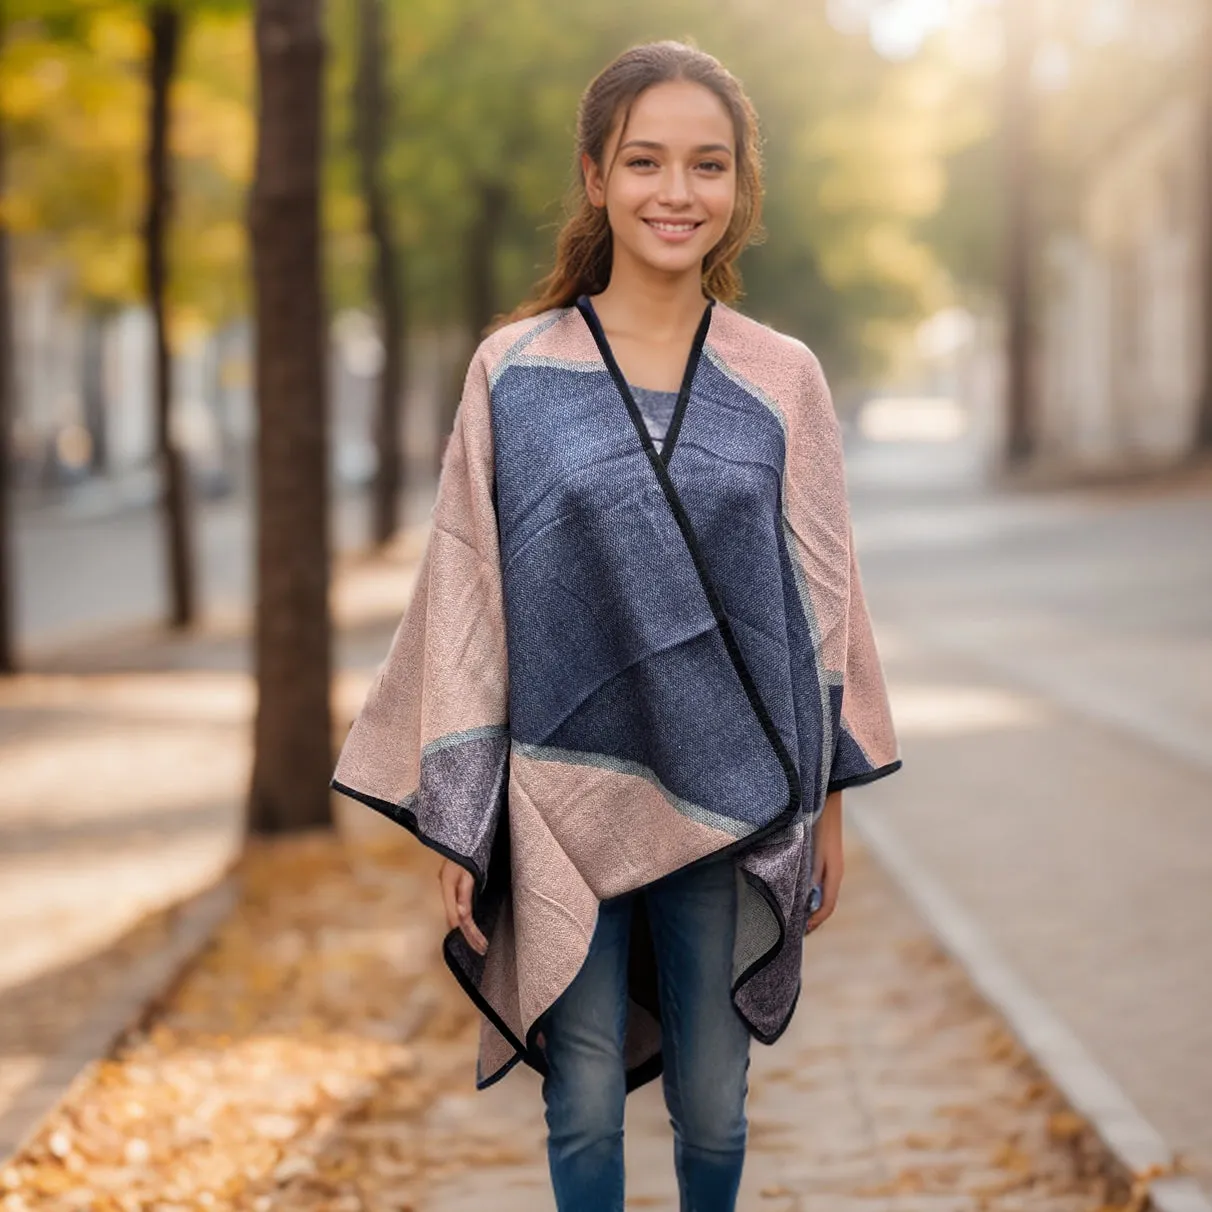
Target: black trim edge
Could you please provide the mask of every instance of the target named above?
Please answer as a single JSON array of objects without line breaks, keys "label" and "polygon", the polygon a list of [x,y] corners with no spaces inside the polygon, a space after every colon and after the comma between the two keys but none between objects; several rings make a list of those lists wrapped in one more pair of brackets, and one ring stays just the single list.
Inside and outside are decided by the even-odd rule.
[{"label": "black trim edge", "polygon": [[866,785],[900,770],[903,764],[901,758],[890,763],[873,770],[834,781],[830,781],[827,787],[827,792],[830,793],[852,787]]},{"label": "black trim edge", "polygon": [[475,877],[477,894],[484,889],[485,876],[476,863],[467,856],[449,848],[421,830],[414,813],[398,804],[354,789],[333,778],[330,782],[330,788],[380,813],[411,832],[422,844],[461,866]]},{"label": "black trim edge", "polygon": [[[763,898],[774,915],[778,926],[777,941],[769,949],[750,964],[733,982],[731,994],[734,1000],[738,991],[779,954],[786,942],[786,922],[781,908],[766,882],[752,873],[742,870],[743,877]],[[749,1030],[760,1043],[772,1044],[785,1029],[790,1019],[790,1014],[772,1035],[761,1031],[749,1020],[742,1016]]]},{"label": "black trim edge", "polygon": [[692,385],[709,327],[715,302],[713,298],[708,300],[692,342],[675,406],[661,452],[657,452],[642,414],[635,401],[625,377],[618,366],[589,295],[581,294],[574,304],[585,320],[622,397],[630,418],[648,457],[655,465],[658,461],[667,467],[674,451],[691,392]]},{"label": "black trim edge", "polygon": [[754,1030],[751,1023],[750,1028],[758,1042],[770,1046],[779,1040],[788,1028],[795,1014],[803,987],[801,978],[786,1016],[778,1027],[772,1033],[766,1034]]},{"label": "black trim edge", "polygon": [[[477,1088],[483,1089],[499,1080],[521,1060],[542,1074],[545,1070],[474,985],[468,980],[467,975],[454,957],[451,945],[453,938],[460,935],[459,929],[452,929],[444,936],[442,949],[445,962],[457,982],[472,1002],[515,1050],[516,1055],[499,1070],[477,1083]],[[476,889],[473,895],[473,918],[477,899],[484,886],[484,878],[477,865],[465,855],[450,849],[420,829],[414,813],[386,799],[358,791],[334,779],[330,780],[331,788],[381,813],[408,830],[424,845],[468,870],[476,878]]]},{"label": "black trim edge", "polygon": [[513,1057],[493,1073],[482,1079],[477,1079],[476,1088],[481,1091],[487,1089],[501,1080],[511,1072],[519,1063],[523,1063],[525,1058],[522,1053],[516,1053]]},{"label": "black trim edge", "polygon": [[[693,382],[711,321],[715,300],[709,299],[695,334],[670,424],[663,442],[660,458],[667,468],[672,457],[688,404]],[[631,401],[632,420],[638,420],[647,437],[647,427],[630,393],[630,386],[624,382],[623,386],[626,390],[626,395]],[[592,308],[591,300],[586,300]]]},{"label": "black trim edge", "polygon": [[763,1032],[735,1005],[735,997],[739,990],[771,962],[781,951],[786,942],[786,923],[780,907],[767,883],[759,877],[748,871],[742,871],[743,878],[762,895],[775,917],[779,928],[778,942],[753,962],[737,977],[732,986],[731,993],[734,1000],[734,1007],[755,1039],[761,1044],[772,1045],[785,1033],[794,1015],[802,989],[802,978],[797,984],[797,989],[785,1016],[772,1032]]},{"label": "black trim edge", "polygon": [[456,937],[461,937],[459,929],[449,930],[443,941],[443,955],[447,966],[464,992],[472,1002],[514,1049],[516,1054],[502,1069],[488,1076],[478,1088],[486,1088],[500,1078],[521,1060],[542,1074],[546,1071],[529,1053],[528,1048],[522,1043],[471,981],[454,957],[451,942]]},{"label": "black trim edge", "polygon": [[[442,952],[446,966],[467,997],[515,1051],[515,1055],[497,1070],[476,1081],[476,1090],[484,1090],[501,1080],[519,1063],[524,1063],[542,1076],[546,1076],[547,1068],[535,1041],[542,1015],[532,1026],[525,1044],[520,1040],[471,981],[455,957],[451,943],[460,935],[459,929],[452,929],[443,937]],[[420,829],[414,813],[393,802],[355,790],[335,779],[329,780],[332,789],[384,815],[410,832],[424,845],[468,870],[476,878],[476,892],[473,905],[483,887],[483,878],[476,864],[466,856],[450,849]],[[663,1070],[663,1054],[659,1053],[626,1072],[626,1089],[628,1093],[660,1075]]]}]

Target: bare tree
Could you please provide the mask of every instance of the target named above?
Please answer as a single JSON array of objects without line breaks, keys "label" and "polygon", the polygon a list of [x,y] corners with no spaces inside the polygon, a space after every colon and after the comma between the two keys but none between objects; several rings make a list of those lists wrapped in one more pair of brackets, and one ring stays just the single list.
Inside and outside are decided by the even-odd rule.
[{"label": "bare tree", "polygon": [[[10,506],[12,460],[11,456],[13,356],[11,326],[11,292],[8,231],[4,208],[0,205],[0,674],[11,674],[17,669],[11,610],[12,580],[10,541],[11,525]],[[5,151],[3,119],[0,114],[0,202],[5,198]],[[6,14],[0,7],[0,49],[3,45],[6,28]]]},{"label": "bare tree", "polygon": [[368,228],[376,252],[372,280],[384,357],[379,383],[376,422],[377,471],[373,489],[373,540],[380,546],[389,541],[398,526],[398,501],[404,482],[401,454],[401,394],[405,375],[403,338],[406,319],[398,251],[382,176],[383,133],[388,101],[383,80],[384,38],[382,0],[358,0],[358,51],[354,104],[356,145]]},{"label": "bare tree", "polygon": [[153,383],[157,425],[157,447],[161,473],[164,534],[169,584],[169,621],[173,627],[186,627],[195,621],[197,611],[187,462],[171,430],[172,372],[166,314],[166,238],[171,216],[173,196],[168,145],[169,117],[169,94],[178,61],[182,18],[174,3],[156,2],[149,6],[147,17],[150,40],[148,67],[149,103],[146,166],[147,198],[143,229],[144,239],[146,284],[154,331]]},{"label": "bare tree", "polygon": [[[510,196],[507,187],[499,181],[482,180],[474,188],[476,210],[467,231],[464,248],[463,303],[468,347],[464,356],[456,362],[456,368],[465,367],[480,340],[499,310],[496,260],[509,208]],[[457,369],[451,377],[451,387],[444,394],[444,406],[439,418],[438,441],[434,456],[435,470],[440,470],[443,452],[453,426],[463,380],[461,372]]]},{"label": "bare tree", "polygon": [[256,671],[259,697],[255,725],[255,754],[248,808],[248,827],[255,833],[274,833],[330,824],[331,728],[330,703],[331,638],[328,612],[327,331],[321,262],[320,173],[324,47],[319,0],[256,0],[255,35],[260,95],[256,167],[250,214],[257,339],[256,384],[258,407],[258,588],[255,629]]},{"label": "bare tree", "polygon": [[1203,186],[1200,195],[1202,202],[1202,339],[1203,353],[1202,384],[1196,432],[1196,452],[1202,454],[1212,450],[1212,12],[1205,10],[1202,21],[1201,70],[1199,77],[1203,91],[1201,123]]},{"label": "bare tree", "polygon": [[1005,456],[1008,466],[1024,465],[1034,454],[1036,413],[1032,367],[1031,303],[1034,241],[1031,181],[1032,122],[1031,67],[1035,42],[1035,0],[1003,0],[1005,52],[1003,91],[1003,128],[1004,182],[1007,200],[1004,257],[1004,274],[1007,428]]}]

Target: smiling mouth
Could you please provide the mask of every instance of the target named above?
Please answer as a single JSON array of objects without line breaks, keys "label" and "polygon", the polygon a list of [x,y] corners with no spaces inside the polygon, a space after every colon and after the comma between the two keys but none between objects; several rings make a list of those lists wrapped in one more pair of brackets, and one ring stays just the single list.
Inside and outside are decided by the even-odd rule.
[{"label": "smiling mouth", "polygon": [[643,219],[645,223],[657,230],[673,233],[685,233],[693,230],[702,225],[702,221],[667,221],[648,219]]}]

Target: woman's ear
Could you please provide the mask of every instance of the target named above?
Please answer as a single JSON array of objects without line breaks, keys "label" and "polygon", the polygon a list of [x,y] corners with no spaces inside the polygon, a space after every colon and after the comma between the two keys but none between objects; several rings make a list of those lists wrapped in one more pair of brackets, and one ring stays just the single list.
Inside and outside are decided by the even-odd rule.
[{"label": "woman's ear", "polygon": [[601,172],[597,164],[588,153],[581,153],[581,166],[587,197],[592,205],[599,208],[605,206],[605,190]]}]

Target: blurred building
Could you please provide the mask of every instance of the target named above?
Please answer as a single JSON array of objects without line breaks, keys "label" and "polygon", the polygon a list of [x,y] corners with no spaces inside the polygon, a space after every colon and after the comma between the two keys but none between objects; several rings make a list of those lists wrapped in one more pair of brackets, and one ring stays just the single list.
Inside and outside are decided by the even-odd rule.
[{"label": "blurred building", "polygon": [[1110,468],[1160,465],[1182,458],[1192,446],[1203,373],[1201,256],[1205,209],[1212,191],[1205,164],[1199,90],[1177,81],[1173,90],[1142,110],[1095,153],[1083,173],[1073,230],[1051,236],[1046,251],[1039,352],[1040,439],[1048,454],[1083,467]]},{"label": "blurred building", "polygon": [[[155,467],[156,421],[152,387],[153,335],[150,313],[144,307],[87,307],[78,302],[66,276],[51,269],[14,277],[14,447],[16,484],[23,499],[31,501],[91,490],[102,482],[115,504],[133,504],[153,500],[159,489]],[[235,477],[253,429],[250,391],[247,371],[249,335],[244,323],[193,340],[174,355],[174,430],[189,459],[197,484],[204,492],[225,491]]]},{"label": "blurred building", "polygon": [[[141,305],[101,309],[82,306],[65,276],[50,270],[14,276],[14,479],[22,505],[69,500],[91,511],[151,503],[158,496],[155,404],[152,387],[153,335],[150,311]],[[243,491],[249,486],[256,430],[253,335],[250,322],[243,319],[180,342],[173,356],[173,430],[190,466],[195,490],[205,497]],[[374,415],[382,349],[370,315],[350,309],[334,316],[329,361],[332,474],[336,490],[364,486],[375,473]],[[432,476],[439,399],[464,345],[459,331],[412,333],[407,348],[409,383],[401,440],[411,475],[424,482]]]}]

